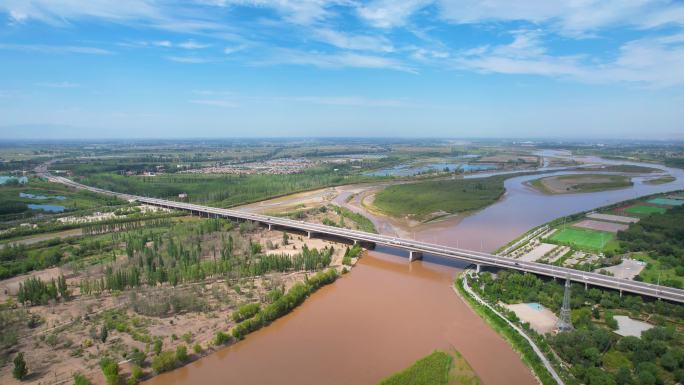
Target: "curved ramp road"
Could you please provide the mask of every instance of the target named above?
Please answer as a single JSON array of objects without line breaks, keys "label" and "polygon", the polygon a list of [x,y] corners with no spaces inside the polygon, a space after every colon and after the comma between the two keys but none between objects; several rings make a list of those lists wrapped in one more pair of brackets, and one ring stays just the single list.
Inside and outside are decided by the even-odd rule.
[{"label": "curved ramp road", "polygon": [[680,303],[684,303],[684,290],[646,283],[622,279],[590,272],[532,262],[526,262],[500,256],[434,244],[353,230],[269,216],[230,209],[224,209],[186,203],[119,193],[83,185],[62,177],[58,177],[46,173],[42,175],[52,181],[95,192],[117,196],[122,199],[173,209],[184,210],[209,217],[249,220],[259,222],[270,227],[274,226],[307,232],[309,236],[319,234],[337,237],[357,242],[365,242],[383,245],[409,251],[413,257],[424,253],[485,266],[493,266],[527,272],[556,278],[565,279],[594,286],[618,290],[621,294],[625,292],[658,298]]}]

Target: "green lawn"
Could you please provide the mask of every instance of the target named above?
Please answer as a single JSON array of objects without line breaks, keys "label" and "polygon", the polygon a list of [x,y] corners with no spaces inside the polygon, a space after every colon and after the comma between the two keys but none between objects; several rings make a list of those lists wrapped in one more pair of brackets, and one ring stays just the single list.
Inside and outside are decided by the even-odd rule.
[{"label": "green lawn", "polygon": [[581,249],[603,250],[610,244],[614,237],[613,233],[593,230],[567,227],[556,232],[550,239],[557,242],[574,246]]},{"label": "green lawn", "polygon": [[684,283],[684,277],[677,275],[675,269],[671,267],[664,267],[659,260],[653,258],[645,254],[641,254],[633,256],[636,259],[647,263],[647,266],[641,271],[639,275],[644,282],[653,283],[659,283],[666,286],[683,287]]},{"label": "green lawn", "polygon": [[437,351],[417,361],[409,367],[381,381],[378,385],[448,385],[449,381],[449,371],[451,366],[452,360],[451,356],[446,353]]},{"label": "green lawn", "polygon": [[628,208],[624,209],[624,212],[632,214],[642,215],[659,214],[664,214],[667,209],[658,207],[641,205],[636,205]]},{"label": "green lawn", "polygon": [[495,202],[505,192],[504,183],[505,177],[501,176],[483,178],[439,180],[389,186],[377,194],[373,203],[375,207],[386,214],[398,217],[410,216],[419,220],[431,219],[442,214],[451,214],[483,208]]}]

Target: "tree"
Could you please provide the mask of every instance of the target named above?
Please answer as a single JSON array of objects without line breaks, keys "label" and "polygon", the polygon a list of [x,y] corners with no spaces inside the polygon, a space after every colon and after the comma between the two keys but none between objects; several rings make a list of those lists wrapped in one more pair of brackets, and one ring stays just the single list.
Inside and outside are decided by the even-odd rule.
[{"label": "tree", "polygon": [[15,379],[22,380],[27,376],[28,372],[27,364],[26,364],[23,353],[19,352],[13,361],[14,363],[13,375]]},{"label": "tree", "polygon": [[630,385],[634,384],[634,382],[631,374],[629,369],[625,367],[620,367],[617,372],[615,376],[615,379],[618,384],[623,385]]},{"label": "tree", "polygon": [[99,338],[102,343],[105,343],[107,339],[108,335],[108,330],[106,325],[103,325],[100,331]]},{"label": "tree", "polygon": [[649,372],[641,372],[638,374],[638,378],[639,384],[644,385],[655,385],[656,383],[656,377],[652,374]]}]

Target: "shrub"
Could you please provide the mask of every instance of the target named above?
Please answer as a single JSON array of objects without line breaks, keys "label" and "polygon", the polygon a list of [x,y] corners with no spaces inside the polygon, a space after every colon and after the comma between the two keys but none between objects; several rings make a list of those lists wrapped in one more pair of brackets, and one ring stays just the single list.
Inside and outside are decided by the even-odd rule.
[{"label": "shrub", "polygon": [[171,351],[164,351],[156,355],[152,361],[152,368],[157,374],[165,372],[171,370],[175,368],[177,363],[176,354]]},{"label": "shrub", "polygon": [[230,336],[220,331],[218,332],[217,332],[214,340],[214,344],[218,346],[221,345],[225,344],[230,341]]},{"label": "shrub", "polygon": [[131,362],[138,366],[142,366],[145,360],[146,356],[145,352],[142,351],[137,348],[134,348],[132,352],[129,354],[129,358]]},{"label": "shrub", "polygon": [[13,361],[14,364],[13,375],[15,379],[22,380],[26,377],[28,373],[28,369],[24,358],[24,354],[21,352],[16,355]]},{"label": "shrub", "polygon": [[202,348],[200,344],[198,343],[196,343],[193,347],[193,351],[197,354],[201,353],[202,352]]},{"label": "shrub", "polygon": [[79,373],[76,373],[74,376],[74,385],[92,385],[91,381],[83,375]]},{"label": "shrub", "polygon": [[110,358],[106,357],[100,361],[100,366],[103,372],[105,378],[108,385],[117,385],[119,382],[119,368],[117,362],[116,362]]},{"label": "shrub", "polygon": [[187,350],[186,346],[182,345],[179,345],[176,349],[176,360],[180,362],[185,362],[188,358]]},{"label": "shrub", "polygon": [[236,322],[240,322],[244,320],[252,317],[258,313],[260,309],[260,305],[257,303],[250,304],[246,304],[241,306],[236,310],[232,313],[231,318]]},{"label": "shrub", "polygon": [[156,355],[158,355],[161,353],[163,346],[163,341],[159,338],[157,338],[156,340],[155,338],[153,350]]},{"label": "shrub", "polygon": [[231,334],[237,339],[241,339],[249,333],[267,325],[274,320],[288,313],[304,301],[307,296],[322,286],[334,282],[338,277],[336,270],[332,269],[325,272],[320,272],[310,278],[304,283],[295,284],[289,291],[277,300],[265,307],[254,316],[239,323],[232,329]]},{"label": "shrub", "polygon": [[134,365],[131,369],[131,376],[128,378],[127,383],[129,385],[135,385],[139,383],[141,378],[143,374],[143,372],[140,366],[136,365]]}]

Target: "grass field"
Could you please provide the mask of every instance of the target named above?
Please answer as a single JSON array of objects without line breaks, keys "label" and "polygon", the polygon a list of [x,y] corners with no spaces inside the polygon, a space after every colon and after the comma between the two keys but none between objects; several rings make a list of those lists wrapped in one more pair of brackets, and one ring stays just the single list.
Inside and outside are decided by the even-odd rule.
[{"label": "grass field", "polygon": [[680,288],[684,286],[684,277],[677,275],[675,269],[669,266],[665,266],[658,260],[643,253],[644,254],[635,255],[634,258],[647,263],[646,268],[640,272],[639,276],[641,277],[644,282],[653,283],[669,286],[680,287]]},{"label": "grass field", "polygon": [[505,192],[504,183],[505,177],[497,176],[488,178],[440,180],[390,186],[377,194],[373,203],[376,208],[385,213],[397,217],[410,216],[419,220],[426,220],[442,215],[480,209],[495,202]]},{"label": "grass field", "polygon": [[613,239],[614,235],[608,232],[607,232],[567,227],[560,230],[553,235],[550,239],[557,242],[587,249],[602,250],[606,248]]},{"label": "grass field", "polygon": [[646,180],[645,183],[651,185],[656,185],[668,183],[672,182],[676,180],[677,179],[669,175],[666,176],[663,176],[658,178]]},{"label": "grass field", "polygon": [[586,193],[618,189],[628,187],[633,185],[630,177],[618,175],[590,174],[572,174],[568,175],[548,176],[528,182],[531,186],[546,194]]},{"label": "grass field", "polygon": [[659,214],[664,214],[667,209],[658,207],[641,205],[635,205],[624,209],[624,212],[632,214],[642,215]]},{"label": "grass field", "polygon": [[460,353],[454,351],[450,354],[445,352],[437,351],[417,361],[409,367],[381,381],[378,385],[481,385],[482,383],[471,367]]}]

